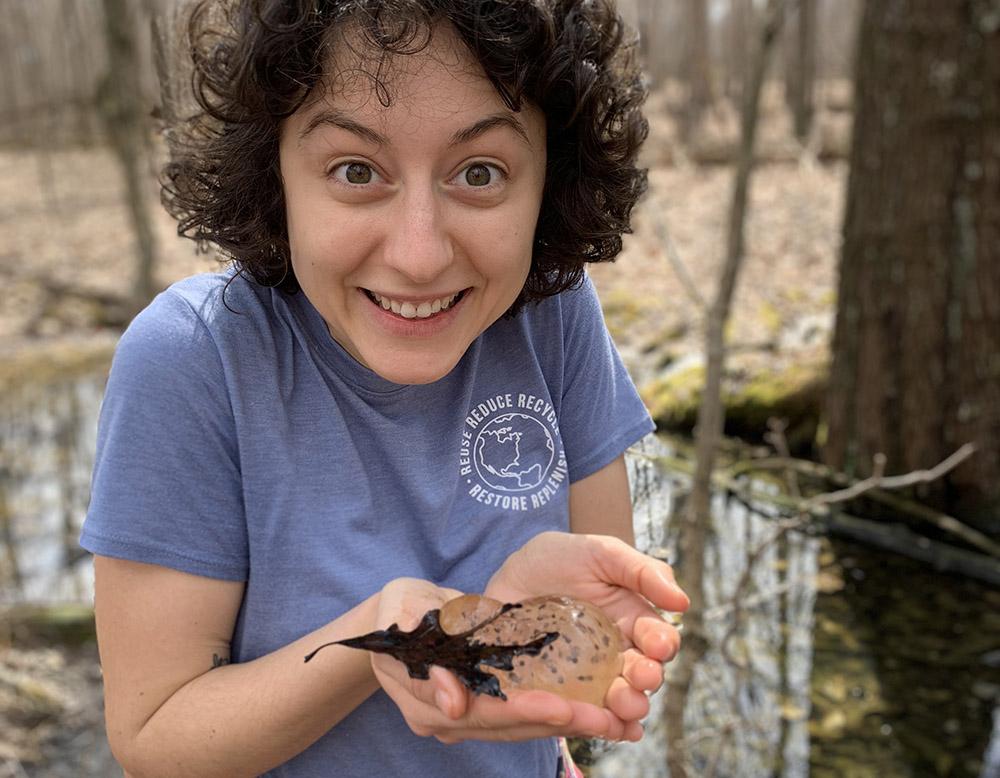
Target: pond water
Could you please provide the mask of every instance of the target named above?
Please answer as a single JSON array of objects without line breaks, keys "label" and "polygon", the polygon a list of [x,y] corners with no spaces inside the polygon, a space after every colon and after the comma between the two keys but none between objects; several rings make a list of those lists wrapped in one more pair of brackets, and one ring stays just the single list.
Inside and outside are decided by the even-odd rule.
[{"label": "pond water", "polygon": [[[868,778],[1000,778],[1000,590],[969,579],[945,574],[895,555],[802,532],[778,533],[771,509],[720,496],[715,501],[706,586],[711,608],[708,621],[713,646],[697,672],[687,718],[693,776],[726,778]],[[39,382],[19,380],[0,383],[0,608],[21,603],[90,602],[93,571],[75,543],[86,507],[96,423],[107,364],[99,360],[83,372],[58,372]],[[649,439],[631,461],[638,543],[643,548],[669,557],[676,546],[672,521],[685,497],[687,477],[664,469],[657,458],[671,446],[665,439]],[[659,778],[668,776],[658,693],[641,744],[594,747],[590,775],[600,778]],[[670,558],[683,576],[684,559]],[[750,585],[735,593],[744,578]]]}]

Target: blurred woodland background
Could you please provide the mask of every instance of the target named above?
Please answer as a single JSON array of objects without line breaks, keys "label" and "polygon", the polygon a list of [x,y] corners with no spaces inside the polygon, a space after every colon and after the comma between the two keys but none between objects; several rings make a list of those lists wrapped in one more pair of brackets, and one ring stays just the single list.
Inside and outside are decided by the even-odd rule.
[{"label": "blurred woodland background", "polygon": [[[870,592],[863,629],[888,597],[901,613],[904,590],[930,589],[911,624],[890,626],[901,642],[883,650],[897,696],[853,692],[871,688],[857,667],[812,680],[803,700],[789,672],[781,674],[771,766],[752,771],[744,750],[722,759],[699,735],[669,734],[670,775],[776,775],[969,776],[1000,778],[1000,711],[1000,645],[1000,275],[1000,0],[618,0],[623,17],[637,30],[649,91],[650,136],[643,153],[651,180],[618,263],[591,269],[613,335],[661,431],[682,435],[670,463],[692,479],[693,431],[712,447],[710,482],[715,492],[744,505],[749,473],[776,473],[775,513],[790,520],[739,536],[738,564],[718,550],[728,530],[690,539],[684,528],[713,526],[686,484],[668,506],[680,529],[648,531],[647,545],[668,555],[688,587],[705,574],[694,561],[714,557],[735,579],[711,588],[684,621],[689,668],[679,663],[671,699],[682,701],[715,662],[731,667],[733,687],[745,690],[749,662],[730,661],[734,636],[749,640],[743,602],[757,596],[790,609],[791,592],[808,577],[811,596],[849,593],[900,554],[963,580],[947,584],[909,569]],[[163,127],[193,111],[185,58],[184,0],[0,0],[0,411],[0,776],[117,775],[100,736],[100,680],[93,649],[86,562],[75,543],[87,502],[94,420],[111,350],[130,317],[171,281],[218,265],[182,238],[157,203],[157,174],[167,154]],[[827,555],[824,570],[793,579],[789,536],[807,526],[881,550],[867,568],[861,552]],[[715,743],[728,743],[755,726],[735,691],[731,711],[710,721]],[[924,663],[905,664],[930,635],[929,655],[950,657],[925,700],[905,697],[934,675]],[[882,641],[882,631],[843,634],[833,626],[831,655]],[[778,553],[771,599],[751,590],[754,568]],[[795,762],[788,751],[798,722],[813,742]],[[603,775],[662,775],[663,759],[654,770],[625,767]],[[700,416],[715,391],[723,407],[711,424]],[[791,667],[787,624],[775,653]],[[705,433],[716,425],[742,444],[737,448]],[[920,724],[889,718],[904,709],[920,716]],[[753,78],[757,62],[767,62],[758,95]],[[969,653],[949,654],[959,632]],[[54,617],[50,604],[82,603]],[[720,354],[705,346],[716,330]],[[868,748],[884,740],[889,758]],[[835,622],[849,621],[837,600]],[[887,767],[894,758],[919,768]]]},{"label": "blurred woodland background", "polygon": [[[821,402],[824,424],[823,457],[833,467],[870,475],[874,455],[885,454],[889,473],[930,467],[965,442],[975,441],[978,454],[923,495],[941,509],[955,508],[984,520],[1000,506],[1000,355],[997,229],[998,13],[994,0],[896,0],[864,4],[858,0],[796,0],[783,4],[783,20],[763,91],[758,159],[800,166],[849,160],[850,183],[844,194],[845,217],[837,301],[840,313],[829,385]],[[113,151],[118,165],[102,167],[101,178],[120,177],[132,236],[129,296],[116,275],[113,287],[90,295],[107,324],[121,324],[163,284],[157,273],[155,170],[164,152],[156,131],[192,110],[183,58],[183,0],[17,0],[0,4],[0,148],[33,155],[35,180],[49,212],[73,219],[72,206],[58,197],[59,152],[89,148]],[[622,15],[641,33],[641,51],[651,89],[649,163],[653,169],[734,164],[739,145],[741,101],[763,3],[752,0],[621,0]],[[30,246],[16,251],[9,240],[0,258],[16,278],[27,274],[48,298],[43,311],[80,292],[72,272],[42,279]],[[16,317],[39,315],[27,298],[8,299]],[[861,113],[851,142],[851,121],[855,105]],[[63,200],[91,201],[78,190]],[[659,220],[668,237],[679,226]],[[0,216],[0,228],[12,230],[11,219]]]}]

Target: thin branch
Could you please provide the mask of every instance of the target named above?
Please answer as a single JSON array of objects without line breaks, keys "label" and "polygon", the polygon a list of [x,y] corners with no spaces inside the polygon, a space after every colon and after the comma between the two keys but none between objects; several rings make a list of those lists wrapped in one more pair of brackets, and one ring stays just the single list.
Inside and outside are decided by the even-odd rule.
[{"label": "thin branch", "polygon": [[720,396],[725,358],[724,333],[744,256],[745,224],[750,180],[755,162],[755,144],[761,92],[769,57],[782,20],[785,0],[769,0],[759,32],[759,40],[743,101],[740,150],[731,203],[726,254],[715,298],[708,312],[706,327],[706,373],[702,401],[699,407],[696,432],[696,464],[690,500],[682,515],[679,545],[684,558],[683,581],[691,603],[685,619],[690,631],[685,634],[685,649],[674,664],[669,679],[664,713],[667,735],[667,764],[672,778],[687,778],[689,774],[684,743],[684,713],[696,666],[708,648],[703,619],[706,601],[704,582],[705,553],[710,515],[711,488],[717,446],[723,435],[725,410]]},{"label": "thin branch", "polygon": [[708,304],[695,285],[684,263],[660,214],[654,210],[651,204],[647,201],[643,209],[651,221],[655,233],[662,246],[678,280],[687,295],[703,315],[708,309]]}]

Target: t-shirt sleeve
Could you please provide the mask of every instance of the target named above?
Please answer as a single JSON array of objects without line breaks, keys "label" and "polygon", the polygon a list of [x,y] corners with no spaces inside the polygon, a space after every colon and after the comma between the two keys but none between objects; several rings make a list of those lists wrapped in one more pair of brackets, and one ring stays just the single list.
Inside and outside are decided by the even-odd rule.
[{"label": "t-shirt sleeve", "polygon": [[566,448],[570,481],[577,481],[599,470],[653,430],[655,426],[624,366],[604,321],[602,309],[592,281],[587,276],[581,287],[565,294],[563,304],[564,374],[560,431]]},{"label": "t-shirt sleeve", "polygon": [[100,415],[90,506],[82,530],[80,544],[92,553],[164,566],[203,576],[228,580],[245,580],[248,573],[247,537],[235,426],[219,350],[203,319],[187,300],[168,290],[135,319],[117,346]]}]

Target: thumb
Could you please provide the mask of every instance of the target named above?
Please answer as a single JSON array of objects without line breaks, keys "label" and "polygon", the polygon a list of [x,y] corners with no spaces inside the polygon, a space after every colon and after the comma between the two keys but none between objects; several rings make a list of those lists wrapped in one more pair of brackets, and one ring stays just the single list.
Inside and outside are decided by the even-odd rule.
[{"label": "thumb", "polygon": [[450,719],[455,720],[462,718],[468,710],[469,691],[453,673],[435,665],[430,668],[429,675],[429,680],[421,683],[426,687],[425,694],[429,695],[429,701]]}]

